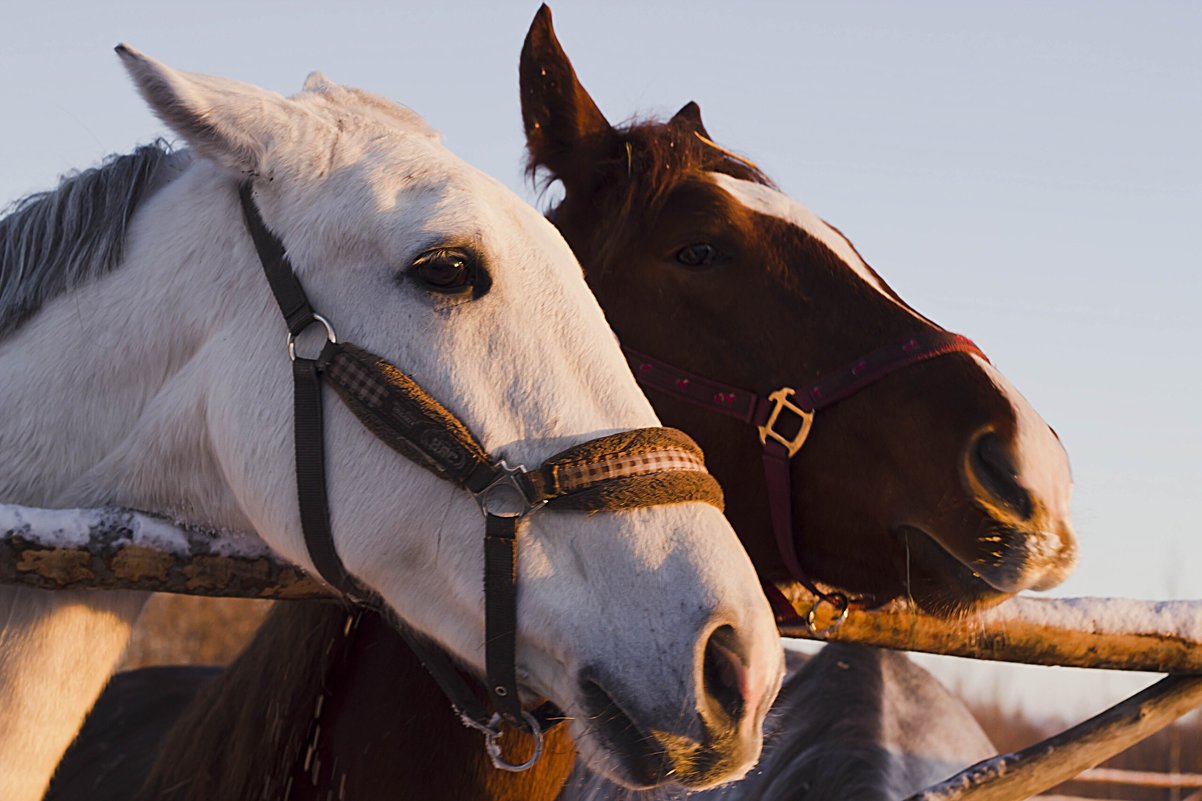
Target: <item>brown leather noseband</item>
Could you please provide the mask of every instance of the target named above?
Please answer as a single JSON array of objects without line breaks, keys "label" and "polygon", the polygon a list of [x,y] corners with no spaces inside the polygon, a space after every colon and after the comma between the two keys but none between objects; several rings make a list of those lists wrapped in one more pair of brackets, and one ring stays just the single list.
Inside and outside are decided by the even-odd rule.
[{"label": "brown leather noseband", "polygon": [[[955,353],[969,353],[989,361],[982,351],[967,337],[940,329],[919,334],[900,343],[879,348],[801,388],[782,387],[765,396],[753,391],[733,387],[686,371],[625,346],[623,350],[640,385],[756,426],[763,448],[762,459],[772,526],[779,552],[791,575],[819,599],[801,620],[817,635],[831,633],[840,625],[851,608],[867,608],[877,605],[871,598],[850,598],[844,592],[820,590],[801,565],[793,512],[794,501],[791,462],[809,437],[817,411],[833,406],[898,370],[934,358]],[[762,576],[765,591],[779,619],[797,620],[800,616],[776,585]],[[816,614],[823,601],[834,608],[834,622],[825,628],[816,625]]]},{"label": "brown leather noseband", "polygon": [[[402,371],[379,356],[338,340],[332,325],[312,308],[295,274],[282,241],[267,228],[254,201],[250,181],[239,188],[244,219],[288,330],[288,352],[293,368],[297,485],[301,522],[308,554],[321,577],[353,603],[381,607],[381,602],[347,571],[334,545],[326,490],[322,396],[323,379],[369,431],[408,459],[472,494],[484,514],[486,687],[496,714],[490,714],[442,649],[400,624],[399,630],[450,699],[464,723],[485,733],[487,750],[496,767],[518,771],[532,766],[540,754],[542,732],[559,712],[548,702],[531,714],[522,708],[516,674],[517,538],[521,521],[541,508],[608,511],[697,500],[722,508],[722,491],[706,469],[700,449],[685,433],[665,428],[645,428],[602,437],[573,446],[532,469],[511,466],[487,453],[465,424]],[[504,761],[498,742],[501,720],[536,736],[535,756],[518,766]],[[316,359],[297,355],[294,338],[315,323],[325,329],[326,342]]]}]

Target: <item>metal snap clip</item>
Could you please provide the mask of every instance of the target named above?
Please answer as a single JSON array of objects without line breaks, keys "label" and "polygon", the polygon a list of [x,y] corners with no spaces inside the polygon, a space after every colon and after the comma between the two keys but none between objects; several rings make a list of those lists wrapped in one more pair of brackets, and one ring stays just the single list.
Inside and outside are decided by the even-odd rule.
[{"label": "metal snap clip", "polygon": [[532,501],[528,495],[527,490],[521,479],[527,472],[524,466],[510,467],[503,459],[495,464],[497,474],[494,480],[474,495],[485,517],[522,518],[545,504],[545,500]]}]

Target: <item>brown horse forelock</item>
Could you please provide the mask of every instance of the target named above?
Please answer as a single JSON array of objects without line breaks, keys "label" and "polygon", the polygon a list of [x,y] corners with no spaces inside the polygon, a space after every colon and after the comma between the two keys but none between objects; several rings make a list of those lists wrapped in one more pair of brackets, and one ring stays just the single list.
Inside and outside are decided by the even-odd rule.
[{"label": "brown horse forelock", "polygon": [[[622,343],[689,371],[766,394],[781,386],[798,386],[880,347],[938,327],[905,305],[882,280],[883,292],[870,285],[826,245],[793,223],[749,209],[714,182],[713,172],[772,187],[771,181],[754,165],[713,144],[693,103],[667,122],[641,121],[617,128],[595,127],[579,140],[578,156],[560,146],[548,157],[532,140],[529,170],[564,182],[564,199],[548,214],[572,247]],[[967,444],[986,427],[1008,442],[1017,428],[1012,406],[970,355],[956,354],[910,367],[819,414],[811,436],[794,462],[795,508],[803,566],[818,580],[881,600],[909,593],[931,610],[948,612],[1003,597],[961,564],[996,552],[999,524],[976,504],[963,487],[962,465]],[[760,463],[762,449],[749,426],[652,391],[651,400],[666,423],[688,430],[703,447],[712,470],[728,492],[727,513],[763,576],[783,579],[785,572],[772,535]],[[723,253],[723,262],[708,270],[692,270],[674,262],[674,253],[696,242],[710,243]],[[939,538],[936,548],[923,532]]]}]

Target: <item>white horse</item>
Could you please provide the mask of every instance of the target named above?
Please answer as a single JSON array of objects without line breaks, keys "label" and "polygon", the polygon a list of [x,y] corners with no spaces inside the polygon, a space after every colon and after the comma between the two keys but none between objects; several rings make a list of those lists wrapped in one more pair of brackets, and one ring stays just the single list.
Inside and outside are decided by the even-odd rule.
[{"label": "white horse", "polygon": [[[548,223],[504,188],[451,155],[418,116],[383,99],[312,76],[292,99],[229,80],[181,73],[123,46],[117,51],[149,106],[192,148],[172,155],[152,146],[65,181],[57,190],[26,200],[0,224],[0,454],[0,501],[43,507],[130,506],[205,526],[253,532],[291,562],[313,568],[301,536],[294,475],[290,375],[281,322],[239,211],[237,186],[252,175],[261,215],[284,243],[313,304],[349,339],[399,365],[464,421],[488,451],[528,465],[593,436],[657,424],[566,244]],[[572,718],[587,718],[598,687],[644,731],[723,750],[724,772],[694,780],[697,785],[735,778],[756,761],[763,717],[779,686],[783,659],[770,612],[750,563],[720,512],[704,503],[688,503],[618,512],[536,514],[521,532],[517,670],[529,700],[546,695]],[[483,668],[482,519],[470,495],[396,455],[339,403],[326,404],[331,526],[345,567],[403,619],[478,673]],[[117,663],[145,597],[134,593],[59,593],[0,587],[0,799],[18,801],[39,799],[58,759]],[[701,679],[709,637],[727,626],[746,713],[718,737],[698,711],[713,706]],[[414,262],[444,250],[491,280],[491,289],[472,301],[427,291]],[[636,781],[639,756],[577,722],[572,731],[589,765],[621,781]]]}]

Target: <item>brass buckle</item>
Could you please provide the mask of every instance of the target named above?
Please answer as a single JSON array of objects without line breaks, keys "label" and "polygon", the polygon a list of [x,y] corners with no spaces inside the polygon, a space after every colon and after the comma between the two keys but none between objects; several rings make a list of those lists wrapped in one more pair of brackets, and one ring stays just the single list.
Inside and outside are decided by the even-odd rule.
[{"label": "brass buckle", "polygon": [[[792,388],[782,387],[769,395],[768,399],[775,404],[765,424],[758,427],[761,443],[765,445],[769,437],[787,449],[790,459],[801,449],[809,434],[813,423],[814,413],[800,408],[788,399],[796,394]],[[795,436],[790,439],[774,430],[783,409],[787,409],[801,420],[800,427]]]}]

